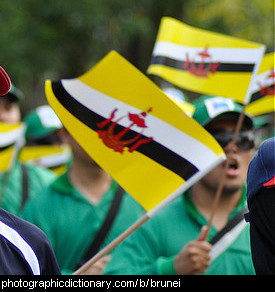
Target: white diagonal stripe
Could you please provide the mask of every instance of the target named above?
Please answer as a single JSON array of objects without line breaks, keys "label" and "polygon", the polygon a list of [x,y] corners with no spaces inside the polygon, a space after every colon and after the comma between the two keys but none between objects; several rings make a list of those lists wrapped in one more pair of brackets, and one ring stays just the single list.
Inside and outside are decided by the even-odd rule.
[{"label": "white diagonal stripe", "polygon": [[268,76],[271,72],[271,70],[269,70],[257,75],[254,80],[253,84],[251,85],[251,89],[252,95],[255,92],[259,91],[261,89],[260,85],[266,87],[264,86],[269,86],[274,85],[274,77],[272,78],[267,78]]},{"label": "white diagonal stripe", "polygon": [[[230,63],[253,64],[258,60],[259,56],[259,48],[216,48],[218,47],[213,48],[209,47],[207,50],[211,57],[209,60],[212,62]],[[191,60],[199,62],[201,61],[201,57],[197,55],[199,53],[205,50],[205,48],[189,47],[184,46],[180,45],[174,43],[161,41],[156,43],[153,52],[153,56],[163,56],[167,57],[181,61],[186,61],[186,54],[188,54],[190,59]]]},{"label": "white diagonal stripe", "polygon": [[42,156],[38,158],[28,160],[30,161],[28,162],[34,162],[41,166],[49,168],[50,167],[54,167],[62,165],[66,163],[69,159],[71,157],[71,153],[68,151],[66,151],[66,152],[50,154]]},{"label": "white diagonal stripe", "polygon": [[[146,123],[148,126],[143,133],[144,136],[151,137],[157,142],[190,162],[200,170],[208,167],[210,161],[218,159],[217,155],[208,147],[199,141],[160,119],[150,114],[147,114]],[[65,89],[70,95],[87,108],[105,118],[109,118],[112,111],[116,108],[118,108],[115,119],[124,116],[128,116],[128,113],[135,113],[139,114],[140,110],[130,105],[102,93],[81,82],[81,81],[77,79],[71,80],[62,80],[62,84]],[[129,122],[127,118],[119,120],[119,124],[125,127],[129,126]]]},{"label": "white diagonal stripe", "polygon": [[210,252],[210,256],[211,258],[210,262],[212,262],[222,253],[234,242],[244,229],[247,225],[248,224],[244,221],[246,220],[244,219],[237,224],[237,225],[228,232],[218,241],[214,244]]},{"label": "white diagonal stripe", "polygon": [[22,134],[22,129],[21,127],[10,131],[0,133],[0,147],[4,147],[11,144],[16,142]]},{"label": "white diagonal stripe", "polygon": [[35,253],[32,248],[17,231],[12,228],[1,221],[0,222],[0,235],[4,237],[18,249],[20,250],[31,269],[34,275],[40,275],[40,267],[39,262]]}]

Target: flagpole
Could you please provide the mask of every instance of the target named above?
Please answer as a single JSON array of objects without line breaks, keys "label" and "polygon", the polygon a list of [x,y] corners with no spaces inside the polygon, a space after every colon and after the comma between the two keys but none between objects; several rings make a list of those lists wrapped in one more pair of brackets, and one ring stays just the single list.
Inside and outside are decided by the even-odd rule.
[{"label": "flagpole", "polygon": [[94,264],[100,259],[104,256],[108,254],[110,252],[125,239],[129,236],[150,219],[150,218],[147,213],[142,217],[137,221],[137,222],[130,226],[130,227],[117,237],[109,244],[89,260],[77,270],[72,274],[74,275],[82,275]]},{"label": "flagpole", "polygon": [[266,48],[263,44],[260,49],[260,51],[259,58],[255,64],[249,85],[246,94],[243,105],[242,111],[239,116],[231,145],[231,147],[229,150],[228,158],[227,158],[224,170],[221,180],[216,193],[213,205],[208,222],[207,229],[207,234],[206,238],[208,237],[209,231],[212,224],[213,218],[215,213],[222,193],[225,183],[226,176],[226,172],[229,167],[229,159],[232,155],[234,146],[236,145],[236,142],[244,120],[246,107],[249,103],[251,98],[251,87],[258,72],[263,55]]},{"label": "flagpole", "polygon": [[207,229],[207,236],[208,234],[213,221],[213,218],[216,212],[223,190],[225,183],[226,177],[226,173],[229,167],[230,158],[232,155],[235,144],[236,146],[237,139],[244,121],[246,104],[244,104],[243,107],[242,112],[241,112],[239,117],[237,123],[232,142],[229,151],[222,176],[220,183],[216,192],[214,201],[210,215],[208,222]]}]

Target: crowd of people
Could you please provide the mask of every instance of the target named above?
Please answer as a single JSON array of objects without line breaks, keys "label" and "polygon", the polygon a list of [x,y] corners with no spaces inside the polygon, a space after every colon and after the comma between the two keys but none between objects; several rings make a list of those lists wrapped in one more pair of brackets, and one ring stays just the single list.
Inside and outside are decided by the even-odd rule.
[{"label": "crowd of people", "polygon": [[[10,91],[5,95],[0,97],[0,122],[12,124],[23,121],[26,125],[25,145],[20,151],[16,161],[10,170],[0,174],[0,186],[1,200],[0,229],[3,216],[8,220],[10,229],[20,233],[22,228],[24,241],[30,242],[37,261],[28,260],[32,255],[24,256],[19,265],[15,264],[17,255],[13,255],[6,245],[14,244],[5,233],[0,232],[5,242],[0,251],[3,260],[0,266],[0,274],[32,274],[38,269],[43,274],[72,274],[85,262],[129,227],[144,214],[143,208],[112,179],[81,147],[62,125],[53,111],[47,104],[30,111],[25,117],[21,117],[20,103],[24,102],[24,94],[12,84]],[[89,268],[85,273],[91,275],[123,275],[127,274],[150,275],[191,275],[195,274],[250,275],[257,273],[275,273],[274,263],[270,263],[274,257],[273,232],[265,225],[267,243],[260,242],[259,228],[263,229],[256,214],[266,214],[261,208],[249,210],[249,216],[255,241],[251,244],[250,225],[244,222],[244,213],[247,213],[247,197],[252,191],[248,188],[255,177],[259,178],[261,173],[251,174],[252,178],[246,184],[248,167],[260,144],[265,140],[272,144],[270,152],[274,149],[274,138],[256,136],[254,117],[245,113],[244,121],[236,143],[232,142],[237,123],[243,107],[232,99],[214,96],[202,96],[191,103],[194,108],[193,118],[209,132],[220,143],[229,161],[228,168],[223,162],[126,239],[108,255],[102,258]],[[225,171],[225,184],[210,229],[207,228],[218,186]],[[270,163],[271,174],[257,185],[257,192],[269,181],[268,190],[274,193],[274,164]],[[267,245],[264,263],[271,268],[264,269],[262,262],[255,269],[254,264],[261,261],[258,250],[263,249]],[[229,234],[232,238],[230,244],[225,244],[224,237]],[[254,199],[249,201],[249,208],[256,205]],[[253,165],[249,169],[260,169]],[[14,218],[18,218],[19,223],[15,223]],[[55,172],[57,166],[62,168]],[[274,217],[272,209],[269,213]]]}]

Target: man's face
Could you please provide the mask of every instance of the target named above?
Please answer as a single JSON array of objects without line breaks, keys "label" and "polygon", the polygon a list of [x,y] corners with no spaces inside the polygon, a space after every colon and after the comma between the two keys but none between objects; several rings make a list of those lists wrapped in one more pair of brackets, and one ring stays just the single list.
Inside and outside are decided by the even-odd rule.
[{"label": "man's face", "polygon": [[63,142],[69,144],[71,147],[74,159],[77,159],[77,161],[84,165],[90,165],[97,168],[101,168],[98,165],[87,153],[79,144],[68,132],[66,129],[62,129],[62,131],[60,131],[60,133],[62,137]]},{"label": "man's face", "polygon": [[19,104],[15,102],[10,102],[8,97],[0,97],[0,122],[3,122],[11,124],[20,122],[21,118],[20,107],[19,109]]},{"label": "man's face", "polygon": [[[240,138],[240,142],[244,142],[238,148],[238,144],[233,146],[232,156],[229,159],[229,166],[226,172],[226,178],[224,188],[224,194],[230,194],[241,189],[245,185],[248,166],[256,150],[255,145],[253,148],[253,142],[249,145],[249,140],[241,139]],[[226,137],[230,137],[230,132],[233,136],[236,126],[236,121],[230,119],[218,120],[220,121],[213,122],[207,126],[207,130],[212,133],[217,133],[217,136]],[[225,168],[225,163],[223,163],[210,172],[203,178],[201,182],[206,186],[214,191],[218,188],[221,179]],[[232,140],[227,143],[225,142],[222,146],[228,158],[229,151],[232,145]],[[248,132],[243,129],[244,137]],[[244,145],[247,147],[242,147]]]}]

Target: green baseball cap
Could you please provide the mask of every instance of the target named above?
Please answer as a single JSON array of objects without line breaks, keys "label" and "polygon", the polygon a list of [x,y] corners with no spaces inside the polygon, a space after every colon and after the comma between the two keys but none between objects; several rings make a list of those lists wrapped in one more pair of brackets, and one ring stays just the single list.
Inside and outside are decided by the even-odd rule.
[{"label": "green baseball cap", "polygon": [[44,137],[63,127],[62,123],[61,122],[53,110],[49,105],[42,105],[31,111],[24,119],[24,121],[26,125],[26,130],[25,135],[27,140],[30,139],[39,139]]},{"label": "green baseball cap", "polygon": [[256,116],[254,116],[254,122],[255,128],[260,128],[268,125],[272,123],[272,117],[270,115],[266,114],[262,115]]},{"label": "green baseball cap", "polygon": [[[195,110],[193,116],[194,119],[203,126],[205,126],[214,120],[217,120],[227,118],[231,118],[237,120],[242,112],[243,106],[238,103],[232,99],[219,96],[204,95],[192,102],[195,107]],[[253,119],[249,114],[245,113],[244,124],[250,129],[254,128]]]}]

